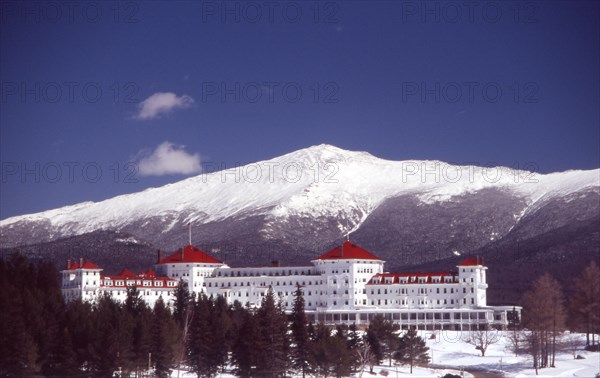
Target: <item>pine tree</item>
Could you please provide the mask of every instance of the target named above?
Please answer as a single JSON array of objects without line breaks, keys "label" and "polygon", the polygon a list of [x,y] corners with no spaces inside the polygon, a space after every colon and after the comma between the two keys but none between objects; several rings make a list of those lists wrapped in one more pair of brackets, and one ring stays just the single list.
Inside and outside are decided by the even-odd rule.
[{"label": "pine tree", "polygon": [[261,347],[259,330],[258,317],[250,312],[248,309],[238,308],[237,311],[242,318],[237,337],[232,348],[232,355],[233,363],[236,367],[235,371],[237,376],[244,377],[250,377],[256,375],[256,367],[258,363],[259,351]]},{"label": "pine tree", "polygon": [[219,295],[216,299],[212,308],[210,319],[210,325],[212,332],[212,336],[213,344],[211,350],[211,355],[212,363],[218,368],[222,368],[227,365],[229,358],[229,352],[232,344],[231,340],[233,336],[233,325],[229,311],[229,307],[225,298]]},{"label": "pine tree", "polygon": [[173,316],[180,328],[183,328],[184,321],[186,317],[187,312],[190,301],[190,293],[186,282],[181,278],[177,287],[174,292]]},{"label": "pine tree", "polygon": [[313,366],[312,367],[316,376],[323,376],[325,377],[330,375],[332,364],[332,358],[330,355],[330,346],[331,332],[329,328],[322,323],[318,323],[314,328],[313,332],[311,332],[312,336],[310,344],[310,360]]},{"label": "pine tree", "polygon": [[64,327],[68,329],[75,354],[78,366],[90,365],[92,360],[92,349],[90,346],[96,326],[93,322],[94,315],[92,311],[92,305],[88,302],[83,302],[79,300],[69,302],[66,306],[64,323]]},{"label": "pine tree", "polygon": [[90,343],[90,362],[94,375],[101,377],[112,377],[114,371],[118,369],[119,365],[120,349],[123,345],[120,345],[118,305],[108,296],[106,295],[99,298],[97,304],[94,306],[92,322],[94,326],[88,335]]},{"label": "pine tree", "polygon": [[418,336],[416,330],[412,329],[406,332],[400,339],[399,348],[398,346],[397,352],[393,358],[402,364],[409,364],[410,368],[411,375],[413,371],[413,366],[425,365],[429,363],[428,346],[427,348],[425,340]]},{"label": "pine tree", "polygon": [[219,365],[215,363],[212,350],[214,343],[214,336],[210,321],[211,315],[212,300],[201,293],[196,299],[194,306],[194,316],[190,328],[190,335],[188,345],[188,364],[199,377],[212,377],[216,375]]},{"label": "pine tree", "polygon": [[276,377],[284,375],[288,368],[288,356],[289,342],[287,336],[287,320],[284,312],[280,304],[276,304],[273,291],[270,287],[257,313],[260,333],[260,342],[261,346],[257,363],[258,374],[267,377]]},{"label": "pine tree", "polygon": [[76,376],[79,372],[79,366],[77,360],[77,355],[74,349],[71,335],[68,328],[64,326],[57,341],[56,346],[54,363],[51,369],[46,372],[50,375]]},{"label": "pine tree", "polygon": [[329,339],[328,348],[330,352],[330,356],[332,367],[331,373],[336,377],[345,377],[350,376],[353,359],[352,352],[348,345],[348,337],[345,326],[337,326],[336,329],[335,335]]},{"label": "pine tree", "polygon": [[367,340],[369,341],[378,361],[382,361],[385,358],[387,358],[391,367],[391,360],[398,346],[400,339],[396,332],[399,330],[399,326],[392,321],[384,319],[383,315],[379,314],[371,320],[367,333]]},{"label": "pine tree", "polygon": [[153,320],[152,335],[152,359],[154,363],[157,377],[169,377],[174,365],[174,353],[173,349],[177,334],[177,327],[169,311],[161,297],[155,303],[153,312],[154,316]]},{"label": "pine tree", "polygon": [[291,318],[291,329],[294,346],[292,350],[293,363],[293,367],[301,372],[303,378],[309,371],[309,353],[308,349],[309,345],[308,324],[305,309],[305,304],[302,288],[298,285],[294,294],[295,298]]}]

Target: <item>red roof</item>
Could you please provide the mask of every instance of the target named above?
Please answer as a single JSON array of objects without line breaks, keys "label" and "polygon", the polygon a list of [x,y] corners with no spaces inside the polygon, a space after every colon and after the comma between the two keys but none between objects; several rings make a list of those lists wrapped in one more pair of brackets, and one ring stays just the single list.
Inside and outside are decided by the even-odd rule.
[{"label": "red roof", "polygon": [[[118,275],[112,276],[102,276],[101,286],[107,286],[105,282],[113,282],[107,287],[121,287],[130,286],[126,283],[133,281],[136,283],[133,286],[145,288],[149,288],[143,285],[140,281],[150,281],[153,283],[153,287],[167,287],[166,282],[171,281],[177,281],[171,278],[163,276],[159,278],[154,271],[150,269],[145,273],[140,273],[140,275],[137,275],[126,269],[123,269]],[[164,284],[161,286],[157,286],[156,283],[161,282]]]},{"label": "red roof", "polygon": [[114,277],[118,277],[124,279],[128,278],[130,279],[134,279],[138,277],[137,275],[130,271],[126,268],[124,268],[120,273],[115,276],[111,276]]},{"label": "red roof", "polygon": [[484,265],[483,258],[482,258],[478,256],[474,257],[471,257],[466,259],[461,263],[457,266],[473,266]]},{"label": "red roof", "polygon": [[151,268],[150,268],[145,272],[141,272],[139,275],[139,277],[146,278],[153,278],[157,277],[156,274],[156,272]]},{"label": "red roof", "polygon": [[[377,274],[372,277],[368,283],[371,285],[376,284],[373,279],[381,278],[379,284],[388,284],[391,282],[386,282],[385,278],[392,278],[391,283],[395,284],[400,283],[399,278],[406,278],[409,280],[405,283],[411,284],[426,283],[433,283],[432,280],[433,277],[437,277],[441,278],[441,282],[436,283],[444,283],[444,279],[447,277],[455,277],[458,275],[454,272],[430,272],[426,273],[416,272],[410,272],[408,273],[391,273]],[[419,278],[425,278],[425,282],[419,282]]]},{"label": "red roof", "polygon": [[179,263],[185,262],[192,263],[201,263],[222,264],[223,262],[211,256],[192,245],[189,245],[184,248],[180,249],[168,256],[160,260],[158,264]]},{"label": "red roof", "polygon": [[350,259],[373,260],[382,260],[371,253],[360,247],[348,241],[346,241],[340,246],[333,248],[333,249],[317,258],[317,260],[341,260]]},{"label": "red roof", "polygon": [[80,267],[80,263],[79,261],[72,264],[68,267],[68,270],[85,269],[92,269],[99,270],[103,269],[101,268],[95,264],[87,260],[83,260],[83,265],[82,263]]}]

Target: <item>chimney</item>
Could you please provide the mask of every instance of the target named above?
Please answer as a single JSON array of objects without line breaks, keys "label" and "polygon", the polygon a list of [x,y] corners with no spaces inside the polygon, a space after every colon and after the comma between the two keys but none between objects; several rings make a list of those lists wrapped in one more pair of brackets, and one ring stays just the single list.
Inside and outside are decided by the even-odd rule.
[{"label": "chimney", "polygon": [[66,269],[69,269],[71,265],[71,261],[69,258],[67,261],[67,265]]},{"label": "chimney", "polygon": [[80,270],[83,266],[83,259],[84,258],[80,257],[79,266]]},{"label": "chimney", "polygon": [[159,264],[161,259],[161,253],[160,249],[157,249],[157,264]]},{"label": "chimney", "polygon": [[339,248],[339,257],[343,257],[343,243]]},{"label": "chimney", "polygon": [[274,267],[280,267],[280,262],[278,260],[274,260],[272,261],[271,262],[271,266]]}]

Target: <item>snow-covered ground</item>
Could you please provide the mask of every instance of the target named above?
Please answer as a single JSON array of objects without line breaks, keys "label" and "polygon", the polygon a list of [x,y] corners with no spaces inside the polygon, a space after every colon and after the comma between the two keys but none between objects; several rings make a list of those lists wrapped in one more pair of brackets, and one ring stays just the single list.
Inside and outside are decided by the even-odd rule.
[{"label": "snow-covered ground", "polygon": [[[475,376],[486,376],[483,371],[501,373],[506,377],[513,377],[517,378],[535,376],[535,371],[528,356],[522,355],[515,357],[508,349],[508,340],[503,333],[498,342],[489,346],[485,357],[481,357],[481,353],[473,346],[461,340],[461,334],[456,331],[436,331],[436,339],[428,339],[432,331],[421,331],[420,336],[426,338],[430,353],[433,357],[433,364],[445,366],[445,369],[438,369],[415,367],[411,376],[408,366],[377,366],[374,370],[375,375],[365,371],[362,376],[363,378],[374,377],[383,377],[381,373],[385,370],[389,378],[400,377],[441,377],[447,373],[462,374],[466,378],[474,377],[469,371],[474,372]],[[586,358],[578,360],[574,359],[572,351],[559,352],[556,357],[556,367],[540,369],[538,377],[577,377],[594,378],[600,371],[600,353],[587,352],[582,348],[585,344],[585,334],[572,335],[568,337],[575,337],[579,342],[575,353]],[[196,375],[181,371],[179,377],[184,378],[194,377]],[[173,372],[172,377],[178,377],[177,372]],[[222,377],[234,377],[231,375],[222,375]]]}]

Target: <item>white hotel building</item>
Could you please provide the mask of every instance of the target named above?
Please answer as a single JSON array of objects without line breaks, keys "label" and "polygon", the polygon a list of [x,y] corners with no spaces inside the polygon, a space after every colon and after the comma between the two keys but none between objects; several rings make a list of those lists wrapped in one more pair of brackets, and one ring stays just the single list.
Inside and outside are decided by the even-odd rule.
[{"label": "white hotel building", "polygon": [[290,313],[292,309],[295,291],[298,285],[303,289],[306,312],[310,320],[327,323],[364,324],[378,314],[399,324],[404,328],[415,327],[419,329],[474,329],[487,326],[506,327],[509,314],[514,309],[520,312],[520,307],[506,306],[486,306],[486,268],[480,258],[468,258],[457,266],[458,270],[453,272],[403,273],[388,273],[383,270],[384,261],[367,251],[348,241],[311,261],[311,266],[284,267],[280,266],[233,268],[191,245],[185,247],[158,261],[153,270],[137,275],[125,270],[115,276],[103,276],[101,268],[88,261],[81,260],[73,264],[69,262],[62,272],[62,289],[65,300],[81,299],[91,301],[106,293],[118,301],[125,300],[127,286],[136,286],[142,298],[152,307],[159,296],[171,303],[179,280],[186,282],[190,291],[214,296],[221,295],[230,303],[236,301],[257,308],[270,287]]}]

